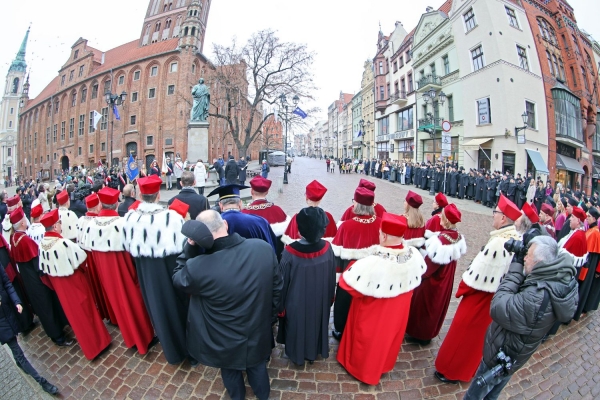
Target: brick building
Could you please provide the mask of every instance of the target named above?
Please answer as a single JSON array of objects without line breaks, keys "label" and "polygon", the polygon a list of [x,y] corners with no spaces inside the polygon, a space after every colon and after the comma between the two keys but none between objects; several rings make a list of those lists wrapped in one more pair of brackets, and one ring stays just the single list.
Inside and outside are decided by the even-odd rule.
[{"label": "brick building", "polygon": [[600,151],[592,152],[595,133],[598,101],[597,68],[593,59],[593,50],[592,43],[578,28],[573,9],[565,0],[524,0],[520,2],[524,8],[534,37],[543,77],[548,120],[548,166],[550,171],[549,178],[553,183],[558,182],[590,193],[594,171],[594,153],[600,162]]},{"label": "brick building", "polygon": [[[100,161],[120,165],[133,153],[139,163],[147,165],[155,158],[161,162],[163,154],[187,156],[187,132],[192,102],[191,88],[203,77],[211,91],[211,98],[219,99],[218,71],[202,53],[204,39],[211,0],[150,0],[139,38],[107,51],[101,51],[90,46],[87,40],[80,38],[72,47],[70,57],[60,69],[57,77],[48,84],[36,98],[30,99],[24,93],[24,105],[20,114],[18,145],[19,162],[18,173],[26,177],[40,175],[44,178],[50,178],[62,170],[75,166],[95,166]],[[226,126],[220,120],[209,117],[209,159],[220,155],[237,154],[235,146]],[[121,120],[115,118],[104,97],[105,92],[116,94],[126,93],[124,105],[117,107]],[[102,118],[94,128],[94,111],[101,113]],[[258,156],[257,146],[252,146],[248,153],[254,158]],[[233,66],[233,70],[246,71],[238,66]],[[217,107],[211,106],[211,114]]]}]

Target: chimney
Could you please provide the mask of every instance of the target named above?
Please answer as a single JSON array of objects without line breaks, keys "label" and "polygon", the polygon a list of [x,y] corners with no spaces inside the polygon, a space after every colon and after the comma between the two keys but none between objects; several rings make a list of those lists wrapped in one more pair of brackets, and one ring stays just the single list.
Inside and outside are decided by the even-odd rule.
[{"label": "chimney", "polygon": [[426,12],[428,13],[433,11],[434,9],[433,7],[429,6],[427,7],[426,8]]}]

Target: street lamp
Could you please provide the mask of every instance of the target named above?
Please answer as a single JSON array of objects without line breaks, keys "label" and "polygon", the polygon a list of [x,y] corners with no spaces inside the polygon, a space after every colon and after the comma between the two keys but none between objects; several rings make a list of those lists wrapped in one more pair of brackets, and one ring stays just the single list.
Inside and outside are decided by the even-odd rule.
[{"label": "street lamp", "polygon": [[[279,96],[282,107],[285,108],[285,129],[284,158],[285,162],[284,163],[284,176],[283,183],[288,185],[288,176],[287,153],[288,128],[288,124],[290,116],[288,112],[288,108],[289,104],[287,103],[286,94],[282,94]],[[299,97],[295,94],[292,100],[295,107],[299,104]]]},{"label": "street lamp", "polygon": [[517,143],[520,144],[526,144],[526,139],[525,134],[524,132],[522,136],[517,134],[521,131],[525,131],[527,129],[529,116],[527,112],[525,110],[521,116],[524,124],[524,126],[520,127],[515,127],[515,135],[517,139]]},{"label": "street lamp", "polygon": [[[109,91],[105,91],[105,100],[110,109],[109,112],[111,116],[111,120],[110,122],[111,126],[110,147],[110,165],[113,166],[113,141],[114,125],[114,121],[115,107],[120,106],[124,103],[127,97],[127,94],[124,90],[120,95],[116,94],[113,94]],[[107,131],[107,143],[108,141],[108,129]],[[111,109],[114,112],[110,113]]]}]

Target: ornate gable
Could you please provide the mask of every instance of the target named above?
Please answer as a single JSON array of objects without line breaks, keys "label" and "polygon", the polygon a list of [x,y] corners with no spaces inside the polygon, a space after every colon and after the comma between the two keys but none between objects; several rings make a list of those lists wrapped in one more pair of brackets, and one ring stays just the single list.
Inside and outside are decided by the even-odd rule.
[{"label": "ornate gable", "polygon": [[413,47],[417,46],[427,38],[443,21],[448,18],[446,15],[438,11],[434,11],[426,14],[423,14],[416,29],[414,36],[413,43]]}]

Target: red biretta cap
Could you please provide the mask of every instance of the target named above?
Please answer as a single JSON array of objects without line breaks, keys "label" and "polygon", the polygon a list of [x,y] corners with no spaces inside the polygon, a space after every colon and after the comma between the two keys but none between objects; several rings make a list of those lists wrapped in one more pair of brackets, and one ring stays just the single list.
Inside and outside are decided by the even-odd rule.
[{"label": "red biretta cap", "polygon": [[363,187],[374,192],[376,188],[376,187],[375,183],[365,179],[360,179],[358,187]]},{"label": "red biretta cap", "polygon": [[501,195],[498,203],[498,207],[502,212],[505,216],[513,221],[515,221],[521,216],[521,212],[515,204],[505,196]]},{"label": "red biretta cap", "polygon": [[86,206],[89,209],[97,206],[100,202],[100,200],[97,194],[95,193],[93,193],[91,194],[85,198]]},{"label": "red biretta cap", "polygon": [[386,234],[402,238],[407,228],[407,223],[406,218],[401,216],[385,212],[384,212],[382,217],[381,226],[381,231]]},{"label": "red biretta cap", "polygon": [[40,222],[43,226],[47,228],[52,226],[58,222],[59,220],[59,216],[58,209],[52,209],[54,210],[50,211],[43,216],[40,220]]},{"label": "red biretta cap", "polygon": [[10,220],[11,224],[15,224],[21,221],[25,216],[24,212],[22,208],[22,207],[17,208],[17,209],[10,213]]},{"label": "red biretta cap", "polygon": [[450,223],[455,224],[459,222],[461,222],[461,213],[458,209],[455,204],[448,204],[442,211],[446,217],[446,218]]},{"label": "red biretta cap", "polygon": [[443,193],[439,192],[441,193],[437,193],[435,197],[435,201],[439,207],[443,208],[447,206],[448,205],[448,201],[446,197]]},{"label": "red biretta cap", "polygon": [[374,202],[374,192],[370,190],[363,187],[358,187],[355,191],[354,196],[354,200],[358,203],[362,205],[369,206],[373,206]]},{"label": "red biretta cap", "polygon": [[410,206],[414,208],[419,208],[423,203],[422,197],[418,194],[410,190],[409,191],[405,199]]},{"label": "red biretta cap", "polygon": [[522,207],[522,210],[525,215],[533,223],[539,222],[539,218],[535,205],[525,202]]},{"label": "red biretta cap", "polygon": [[270,189],[272,182],[271,180],[264,178],[261,176],[256,176],[249,182],[252,189],[256,192],[262,193],[266,192]]},{"label": "red biretta cap", "polygon": [[59,193],[56,196],[57,203],[60,205],[64,205],[69,199],[69,195],[67,191],[68,190],[64,190]]},{"label": "red biretta cap", "polygon": [[101,203],[110,205],[118,202],[120,193],[118,190],[107,187],[105,187],[100,190],[99,190],[97,194]]},{"label": "red biretta cap", "polygon": [[139,178],[138,181],[139,189],[142,194],[149,195],[157,193],[160,191],[160,187],[162,183],[162,179],[156,175],[152,175],[145,178]]},{"label": "red biretta cap", "polygon": [[324,196],[327,191],[327,188],[325,187],[317,181],[315,180],[314,180],[306,186],[306,196],[309,200],[314,201],[320,201]]}]

